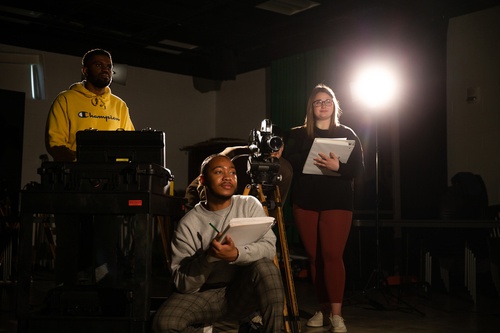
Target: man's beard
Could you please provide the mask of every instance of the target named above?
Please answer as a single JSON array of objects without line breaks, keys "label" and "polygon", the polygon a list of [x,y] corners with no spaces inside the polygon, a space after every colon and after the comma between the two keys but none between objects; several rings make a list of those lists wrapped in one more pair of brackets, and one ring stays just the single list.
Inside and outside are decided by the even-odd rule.
[{"label": "man's beard", "polygon": [[91,82],[95,87],[99,88],[103,88],[107,87],[111,84],[112,80],[113,79],[94,79],[96,80],[92,80]]},{"label": "man's beard", "polygon": [[98,88],[103,88],[107,87],[111,84],[112,80],[112,78],[110,75],[109,79],[105,78],[102,78],[98,76],[90,76],[90,74],[87,78],[87,81],[91,83],[94,86]]}]

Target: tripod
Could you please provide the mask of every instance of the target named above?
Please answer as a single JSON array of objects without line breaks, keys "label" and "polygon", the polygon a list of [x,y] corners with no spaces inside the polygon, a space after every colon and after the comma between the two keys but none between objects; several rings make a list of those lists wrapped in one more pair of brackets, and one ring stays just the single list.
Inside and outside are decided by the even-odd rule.
[{"label": "tripod", "polygon": [[[284,282],[286,291],[285,296],[284,312],[285,330],[288,333],[298,333],[301,331],[299,310],[296,297],[292,271],[289,256],[282,210],[281,196],[278,185],[265,185],[253,183],[247,185],[243,193],[245,195],[252,195],[256,197],[260,200],[267,215],[269,216],[269,211],[270,209],[274,211],[279,235],[279,241],[281,248],[281,263],[283,264],[285,275]],[[269,199],[269,195],[265,195],[263,187],[268,191],[272,189],[274,190],[274,195],[273,199]],[[280,268],[278,260],[275,256],[275,264]]]}]

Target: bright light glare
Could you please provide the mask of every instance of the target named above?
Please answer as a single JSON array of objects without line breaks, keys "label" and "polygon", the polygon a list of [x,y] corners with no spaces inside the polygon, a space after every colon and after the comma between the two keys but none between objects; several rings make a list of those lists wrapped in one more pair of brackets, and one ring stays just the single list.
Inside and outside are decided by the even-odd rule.
[{"label": "bright light glare", "polygon": [[397,81],[395,76],[389,69],[379,66],[375,67],[371,67],[364,70],[360,71],[358,78],[351,85],[351,92],[355,101],[359,101],[371,108],[378,108],[386,106],[393,101],[397,93]]}]

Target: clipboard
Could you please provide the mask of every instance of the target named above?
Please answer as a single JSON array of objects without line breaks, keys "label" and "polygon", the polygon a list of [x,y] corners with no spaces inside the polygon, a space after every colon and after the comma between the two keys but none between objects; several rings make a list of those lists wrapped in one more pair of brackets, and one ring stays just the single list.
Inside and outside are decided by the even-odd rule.
[{"label": "clipboard", "polygon": [[219,241],[224,244],[226,235],[230,235],[236,246],[240,245],[241,246],[256,242],[262,238],[275,224],[275,217],[264,217],[236,218],[231,219],[227,227],[223,230],[219,240]]},{"label": "clipboard", "polygon": [[315,138],[310,150],[302,171],[305,174],[339,176],[339,173],[314,165],[314,158],[318,157],[318,153],[323,153],[327,155],[332,152],[339,157],[340,162],[345,163],[347,162],[355,145],[355,140],[349,140],[338,138]]}]

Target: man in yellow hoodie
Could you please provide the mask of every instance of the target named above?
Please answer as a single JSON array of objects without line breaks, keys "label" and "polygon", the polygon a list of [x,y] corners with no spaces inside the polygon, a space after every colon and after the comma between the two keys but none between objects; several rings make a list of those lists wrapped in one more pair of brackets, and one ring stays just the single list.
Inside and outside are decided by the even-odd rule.
[{"label": "man in yellow hoodie", "polygon": [[[111,93],[110,85],[114,74],[111,54],[107,51],[102,49],[94,49],[87,52],[82,59],[82,67],[81,71],[84,77],[83,81],[72,84],[69,89],[62,92],[56,97],[50,109],[47,120],[45,137],[46,149],[56,162],[76,162],[76,132],[83,130],[134,130],[127,105],[123,100]],[[57,247],[55,267],[56,275],[56,281],[57,285],[71,286],[79,283],[77,272],[87,272],[86,281],[115,284],[117,276],[117,262],[116,247],[118,235],[118,219],[112,215],[79,216],[75,215],[57,215],[55,219],[56,223]]]},{"label": "man in yellow hoodie", "polygon": [[94,49],[87,52],[83,57],[81,70],[85,79],[81,82],[72,84],[69,89],[60,93],[53,102],[49,112],[46,128],[46,148],[55,161],[69,162],[76,160],[76,133],[81,130],[95,129],[100,130],[135,130],[130,117],[128,107],[124,101],[112,93],[109,87],[112,81],[113,73],[113,64],[111,55],[108,51],[101,49]]}]

